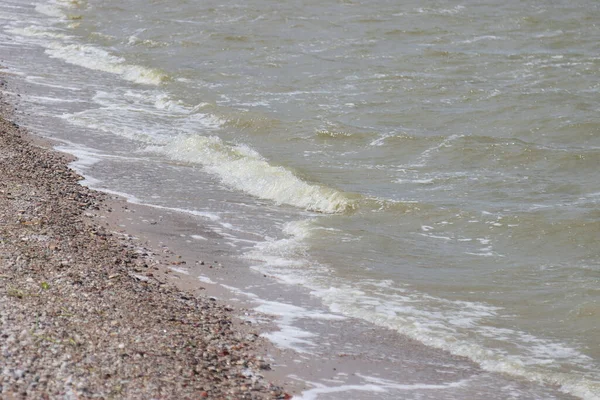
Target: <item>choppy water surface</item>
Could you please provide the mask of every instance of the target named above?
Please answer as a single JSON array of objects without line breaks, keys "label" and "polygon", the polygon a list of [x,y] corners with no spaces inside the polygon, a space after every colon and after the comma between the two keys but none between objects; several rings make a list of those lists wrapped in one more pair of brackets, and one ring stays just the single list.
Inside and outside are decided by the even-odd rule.
[{"label": "choppy water surface", "polygon": [[201,214],[230,241],[233,253],[252,261],[256,269],[309,288],[333,310],[394,329],[427,344],[469,357],[487,369],[560,386],[561,390],[587,399],[600,398],[600,53],[600,3],[589,0],[563,1],[407,2],[385,1],[186,1],[152,2],[137,0],[0,1],[1,49],[21,48],[26,56],[9,66],[41,94],[24,98],[34,112],[29,125],[46,134],[48,116],[63,124],[65,146],[81,157],[95,186],[133,195],[142,202]]}]

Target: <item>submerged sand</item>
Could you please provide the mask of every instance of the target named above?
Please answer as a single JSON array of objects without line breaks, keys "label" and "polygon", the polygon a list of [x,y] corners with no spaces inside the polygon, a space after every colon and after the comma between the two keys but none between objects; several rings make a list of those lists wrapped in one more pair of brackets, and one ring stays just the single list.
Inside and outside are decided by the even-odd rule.
[{"label": "submerged sand", "polygon": [[259,355],[265,353],[257,333],[234,322],[234,309],[218,303],[211,297],[182,292],[166,282],[158,272],[166,262],[125,235],[118,235],[96,216],[110,211],[105,195],[79,185],[81,177],[68,167],[69,158],[42,145],[11,121],[9,106],[0,98],[3,105],[0,123],[0,399],[27,398],[116,398],[141,399],[232,398],[239,399],[290,398],[281,388],[270,383],[260,375],[271,366]]}]

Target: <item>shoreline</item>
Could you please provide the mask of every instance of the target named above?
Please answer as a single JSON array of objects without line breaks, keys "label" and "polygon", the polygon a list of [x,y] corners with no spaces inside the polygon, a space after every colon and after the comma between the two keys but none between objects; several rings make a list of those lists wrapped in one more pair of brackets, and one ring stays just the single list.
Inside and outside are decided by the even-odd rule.
[{"label": "shoreline", "polygon": [[79,185],[82,178],[67,166],[73,159],[50,148],[50,143],[27,132],[12,121],[11,112],[2,94],[0,152],[0,263],[1,355],[0,394],[2,398],[53,398],[60,396],[119,398],[290,398],[280,387],[262,376],[271,368],[266,359],[266,340],[260,338],[256,330],[237,321],[241,312],[209,296],[179,290],[167,277],[169,258],[145,248],[128,234],[115,235],[115,226],[99,216],[108,213],[119,203],[105,194]]},{"label": "shoreline", "polygon": [[[237,350],[243,353],[232,368],[242,375],[255,368],[244,384],[229,378],[212,392],[189,388],[197,383],[182,385],[195,377],[187,378],[179,371],[204,371],[194,363],[199,352],[181,355],[173,345],[172,371],[163,365],[148,364],[159,374],[153,386],[146,386],[142,389],[129,382],[115,384],[124,391],[113,395],[118,398],[146,398],[153,395],[163,398],[209,397],[215,398],[289,398],[294,394],[300,399],[345,398],[350,394],[352,399],[395,398],[420,391],[437,393],[438,398],[494,398],[502,389],[522,391],[526,398],[534,398],[538,390],[552,398],[571,399],[554,388],[486,372],[473,362],[409,339],[395,331],[332,313],[307,291],[285,285],[271,277],[253,272],[239,260],[228,258],[219,246],[217,233],[202,229],[202,221],[190,215],[128,202],[126,198],[88,188],[82,184],[76,172],[76,158],[52,149],[52,138],[41,138],[4,120],[1,127],[10,131],[8,136],[3,135],[0,150],[0,163],[12,149],[3,142],[8,137],[29,155],[29,169],[40,160],[48,159],[46,170],[70,171],[58,175],[56,183],[44,175],[42,181],[44,188],[65,185],[75,194],[73,199],[59,195],[60,190],[50,189],[49,202],[56,202],[68,217],[50,216],[62,227],[70,217],[74,222],[69,239],[83,248],[90,245],[94,250],[82,250],[93,257],[80,257],[84,269],[71,281],[66,268],[59,262],[48,270],[36,268],[33,282],[26,281],[32,276],[18,276],[26,290],[6,292],[3,298],[13,302],[31,301],[38,308],[40,299],[52,294],[54,281],[42,274],[56,274],[65,293],[79,301],[92,301],[80,298],[78,291],[89,281],[95,296],[106,290],[117,293],[114,299],[129,317],[127,323],[136,323],[137,337],[158,332],[164,326],[173,327],[170,313],[181,313],[179,335],[195,335],[202,344],[206,339],[197,319],[190,327],[189,321],[200,310],[202,321],[223,321],[236,344],[217,346],[217,361],[234,359]],[[35,239],[19,243],[27,249],[33,246],[51,260],[65,258],[54,236],[26,230],[52,229],[52,226],[32,223],[18,227]],[[145,301],[152,304],[150,311],[131,314],[126,308],[139,291],[145,294]],[[102,315],[110,339],[102,338],[103,344],[115,340],[117,355],[129,345],[110,336],[114,318]],[[85,340],[81,344],[62,330],[63,342],[46,344],[84,350]],[[51,315],[48,326],[57,318],[62,324],[73,311],[54,307],[44,315]],[[48,387],[74,391],[73,374]],[[104,393],[106,385],[98,378],[97,386],[85,385],[81,387],[95,394]],[[70,368],[79,368],[92,351],[87,348]],[[35,220],[26,207],[12,204],[17,211],[25,209],[26,222]],[[30,315],[20,326],[36,326],[40,323]],[[207,239],[197,243],[188,239],[197,231]],[[77,376],[87,382],[96,378],[92,371]],[[14,342],[40,340],[26,335],[23,340],[16,332]],[[237,362],[242,359],[255,360],[240,364],[244,367],[240,373]],[[109,379],[119,382],[127,379],[110,374]],[[155,311],[163,317],[152,316],[149,326],[146,318]],[[95,258],[113,260],[93,264]],[[24,200],[28,194],[20,192],[18,200]],[[80,198],[93,199],[81,206]],[[26,175],[10,178],[21,179],[24,186]],[[227,392],[244,387],[249,391]],[[3,258],[3,271],[9,265]],[[265,369],[270,362],[274,370]],[[107,299],[99,296],[99,304]],[[46,367],[38,362],[36,368]]]}]

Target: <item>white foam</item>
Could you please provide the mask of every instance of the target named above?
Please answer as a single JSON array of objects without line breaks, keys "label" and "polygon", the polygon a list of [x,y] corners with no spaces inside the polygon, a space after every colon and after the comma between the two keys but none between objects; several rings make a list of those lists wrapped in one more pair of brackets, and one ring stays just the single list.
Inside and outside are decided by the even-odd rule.
[{"label": "white foam", "polygon": [[100,191],[125,198],[129,203],[142,205],[158,209],[172,211],[182,213],[189,214],[207,219],[211,221],[220,221],[220,215],[210,212],[171,207],[162,206],[145,202],[135,196],[128,193],[118,191],[97,186],[102,182],[94,178],[85,175],[85,171],[91,166],[97,163],[103,158],[111,158],[128,159],[130,158],[111,155],[105,155],[91,149],[62,140],[67,145],[63,146],[55,146],[57,150],[73,155],[78,158],[69,165],[76,171],[85,177],[81,184]]},{"label": "white foam", "polygon": [[481,41],[496,40],[505,40],[505,38],[497,36],[491,35],[485,35],[481,36],[478,36],[471,39],[464,40],[459,42],[460,43],[465,44],[469,44]]},{"label": "white foam", "polygon": [[[545,367],[561,359],[593,369],[590,360],[576,350],[559,343],[535,337],[526,333],[510,329],[501,329],[486,325],[487,321],[496,315],[498,311],[486,305],[464,302],[453,302],[413,293],[406,293],[399,295],[369,295],[350,287],[337,288],[311,292],[322,299],[332,309],[347,315],[363,319],[381,326],[388,327],[431,346],[447,350],[454,354],[467,357],[477,362],[485,369],[525,377],[534,381],[560,385],[565,390],[577,395],[589,391],[591,381],[585,384],[574,384],[575,373],[557,373]],[[502,348],[515,346],[519,349],[514,354],[483,344],[476,336],[487,337],[490,343],[503,343]],[[468,335],[476,335],[471,340]],[[588,393],[584,398],[591,398]]]},{"label": "white foam", "polygon": [[174,99],[164,91],[155,89],[139,90],[126,89],[118,87],[111,91],[97,91],[93,97],[93,102],[101,106],[91,108],[83,111],[60,115],[63,119],[74,125],[99,131],[112,135],[119,136],[159,148],[172,141],[174,135],[182,135],[186,132],[204,131],[219,128],[223,122],[217,117],[210,114],[204,114],[197,112],[196,107],[190,106],[179,100]]},{"label": "white foam", "polygon": [[162,141],[161,132],[150,131],[142,127],[133,125],[133,121],[119,121],[120,116],[114,112],[112,116],[104,110],[91,109],[85,111],[69,114],[63,114],[59,117],[74,125],[91,129],[119,136],[144,143],[156,143]]},{"label": "white foam", "polygon": [[448,15],[452,15],[460,13],[465,7],[461,5],[460,5],[455,6],[455,7],[447,9],[429,8],[417,8],[415,11],[419,13],[427,14]]},{"label": "white foam", "polygon": [[68,12],[64,9],[78,9],[81,5],[80,1],[68,0],[52,0],[42,4],[37,4],[35,7],[35,11],[39,13],[44,15],[62,20],[66,20],[71,19],[71,16],[66,13]]},{"label": "white foam", "polygon": [[68,17],[67,16],[57,5],[52,3],[47,3],[49,4],[38,4],[35,6],[35,10],[39,13],[52,17],[61,19],[65,19]]},{"label": "white foam", "polygon": [[[365,382],[360,384],[329,386],[316,382],[312,382],[304,381],[308,384],[314,387],[303,392],[299,395],[293,397],[294,400],[315,400],[321,395],[358,391],[366,392],[381,393],[415,391],[445,390],[464,386],[468,384],[469,379],[462,380],[443,384],[426,384],[422,383],[408,384],[402,384],[388,380],[356,374]],[[398,398],[402,398],[401,394],[397,394]],[[343,397],[351,398],[349,394]]]},{"label": "white foam", "polygon": [[65,99],[42,96],[25,95],[24,98],[33,102],[44,103],[42,104],[61,103],[77,103],[84,102],[86,101],[75,99]]},{"label": "white foam", "polygon": [[61,59],[69,63],[91,69],[119,75],[126,80],[142,84],[157,85],[166,80],[167,76],[163,73],[156,70],[133,64],[127,64],[123,58],[115,56],[104,50],[90,45],[72,44],[63,45],[57,42],[47,43],[47,48],[46,53],[51,57]]},{"label": "white foam", "polygon": [[164,93],[159,93],[161,94],[156,95],[154,105],[156,109],[163,110],[167,110],[171,112],[188,113],[189,111],[181,101],[173,101],[168,94]]},{"label": "white foam", "polygon": [[[132,203],[134,203],[151,207],[164,210],[172,211],[189,214],[207,219],[211,221],[217,221],[221,219],[219,215],[214,213],[202,211],[181,208],[173,207],[169,207],[163,206],[142,202],[136,198]],[[108,191],[104,189],[98,189],[104,191]]]},{"label": "white foam", "polygon": [[429,184],[434,182],[434,180],[432,179],[416,179],[411,181],[412,183],[423,184]]},{"label": "white foam", "polygon": [[145,39],[141,39],[134,35],[131,35],[128,39],[127,44],[131,46],[136,46],[141,45],[152,48],[166,46],[167,44],[162,42],[158,42],[153,40]]},{"label": "white foam", "polygon": [[29,82],[36,85],[61,89],[72,91],[79,91],[82,89],[74,87],[48,83],[47,82],[43,82],[40,80],[45,80],[45,78],[37,76],[27,76],[25,79]]},{"label": "white foam", "polygon": [[300,353],[310,353],[312,348],[317,347],[317,343],[309,339],[317,336],[313,333],[299,328],[293,325],[295,321],[302,318],[325,320],[342,320],[346,318],[339,315],[329,314],[314,310],[310,310],[290,304],[272,301],[260,300],[261,305],[255,308],[256,311],[277,316],[278,318],[277,325],[279,329],[278,331],[269,332],[262,335],[266,337],[277,346],[281,348],[293,350]]},{"label": "white foam", "polygon": [[419,233],[420,236],[426,237],[434,239],[449,240],[453,240],[453,238],[445,236],[434,235],[432,234],[427,234]]},{"label": "white foam", "polygon": [[202,282],[204,283],[213,284],[217,284],[213,280],[208,277],[204,276],[198,276],[197,279]]},{"label": "white foam", "polygon": [[416,162],[407,166],[411,167],[424,167],[434,154],[440,151],[441,149],[452,146],[452,142],[465,136],[463,135],[458,135],[454,134],[456,135],[451,135],[444,139],[438,144],[422,152],[418,157]]},{"label": "white foam", "polygon": [[186,270],[182,268],[178,267],[170,267],[170,271],[171,270],[178,273],[185,275],[190,275],[189,271]]},{"label": "white foam", "polygon": [[316,400],[320,395],[357,391],[364,391],[376,393],[388,392],[385,389],[377,385],[370,384],[360,385],[350,385],[328,386],[315,382],[311,382],[309,383],[316,387],[302,392],[300,395],[296,395],[291,399],[296,400]]},{"label": "white foam", "polygon": [[62,152],[70,154],[76,157],[76,160],[70,163],[69,166],[71,168],[79,174],[84,176],[84,180],[78,182],[82,185],[91,187],[100,183],[98,179],[85,175],[85,171],[91,166],[99,162],[101,157],[98,153],[93,150],[66,141],[62,141],[67,145],[63,146],[55,146],[55,149]]},{"label": "white foam", "polygon": [[7,29],[7,32],[20,36],[35,38],[37,38],[66,39],[71,37],[63,33],[58,32],[47,27],[34,25],[23,28],[11,28]]},{"label": "white foam", "polygon": [[473,252],[465,252],[465,254],[483,257],[493,257],[497,256],[501,257],[502,256],[494,252],[488,251],[486,252],[475,253]]},{"label": "white foam", "polygon": [[[309,220],[287,224],[285,232],[292,236],[279,240],[257,244],[246,256],[255,262],[253,269],[278,278],[283,283],[300,284],[312,290],[311,294],[321,299],[331,311],[347,316],[365,320],[376,325],[392,329],[430,346],[446,350],[453,354],[470,358],[487,370],[526,378],[531,381],[542,382],[560,387],[564,391],[588,399],[597,399],[600,392],[600,383],[583,377],[581,372],[559,372],[547,366],[565,362],[594,377],[594,361],[577,350],[563,343],[534,336],[522,331],[495,327],[492,322],[502,316],[502,310],[488,304],[444,299],[419,292],[406,286],[393,291],[390,285],[374,285],[368,281],[347,281],[337,276],[333,279],[327,267],[307,259],[304,239],[309,238],[315,230],[314,224]],[[476,256],[498,255],[491,252],[488,244]]]},{"label": "white foam", "polygon": [[193,235],[190,235],[190,237],[196,240],[201,240],[205,241],[208,240],[208,239],[200,235],[195,234],[191,234]]},{"label": "white foam", "polygon": [[254,293],[243,291],[241,289],[223,284],[220,285],[234,293],[246,296],[254,302],[260,304],[254,310],[263,314],[268,314],[277,318],[277,326],[278,330],[265,333],[261,335],[267,338],[276,346],[283,349],[289,349],[304,354],[312,354],[312,349],[319,346],[315,340],[318,336],[315,333],[304,330],[294,325],[297,320],[304,319],[331,321],[342,320],[347,318],[341,315],[328,313],[318,310],[313,310],[286,303],[265,300],[260,298]]},{"label": "white foam", "polygon": [[342,212],[355,206],[354,202],[337,190],[318,185],[305,182],[283,167],[272,165],[253,149],[246,145],[228,145],[216,136],[191,135],[177,138],[167,145],[162,147],[149,147],[148,151],[155,151],[166,155],[171,159],[202,164],[207,171],[220,177],[223,182],[229,186],[257,197],[274,201],[279,204],[286,204],[313,211],[328,213]]}]

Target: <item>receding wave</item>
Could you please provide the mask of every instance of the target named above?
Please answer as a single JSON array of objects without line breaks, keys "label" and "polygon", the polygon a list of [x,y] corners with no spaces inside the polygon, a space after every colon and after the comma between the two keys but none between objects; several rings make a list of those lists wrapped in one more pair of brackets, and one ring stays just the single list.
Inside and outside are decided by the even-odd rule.
[{"label": "receding wave", "polygon": [[279,204],[286,204],[312,211],[327,213],[340,213],[357,207],[355,201],[345,194],[335,189],[308,183],[299,178],[290,171],[280,166],[274,166],[270,164],[257,152],[245,145],[237,145],[231,146],[225,143],[219,137],[209,136],[193,135],[176,139],[164,147],[153,146],[147,149],[164,154],[171,159],[185,162],[198,163],[204,165],[207,171],[216,175],[227,185],[257,197],[274,201]]},{"label": "receding wave", "polygon": [[[255,263],[252,269],[277,277],[283,282],[303,285],[311,290],[311,295],[320,298],[333,312],[368,321],[376,325],[389,328],[429,346],[445,350],[455,355],[466,357],[478,363],[483,369],[526,378],[531,381],[550,384],[584,399],[597,399],[599,384],[590,372],[594,370],[593,360],[567,344],[535,336],[521,330],[494,326],[493,321],[503,314],[502,308],[481,302],[451,300],[421,292],[409,286],[396,285],[391,281],[380,281],[376,279],[364,279],[358,282],[332,275],[330,266],[307,257],[307,241],[322,235],[323,226],[317,218],[290,222],[284,228],[285,238],[258,243],[245,257]],[[581,312],[589,314],[595,312],[596,307],[587,305]],[[562,370],[553,366],[569,363],[571,370]],[[395,203],[399,208],[405,205]]]},{"label": "receding wave", "polygon": [[119,75],[124,79],[129,81],[143,84],[158,85],[168,79],[167,75],[157,70],[133,64],[127,64],[123,58],[112,55],[106,51],[93,46],[74,44],[64,45],[57,43],[50,43],[47,47],[46,53],[52,57],[61,59],[69,63],[91,69]]}]

